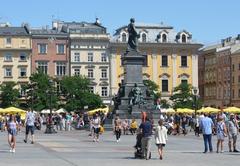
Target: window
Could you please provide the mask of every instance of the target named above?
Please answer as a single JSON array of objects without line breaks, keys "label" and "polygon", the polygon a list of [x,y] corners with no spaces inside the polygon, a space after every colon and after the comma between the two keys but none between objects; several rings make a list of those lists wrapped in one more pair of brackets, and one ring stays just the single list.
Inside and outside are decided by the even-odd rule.
[{"label": "window", "polygon": [[88,78],[93,78],[94,77],[93,73],[93,69],[88,69]]},{"label": "window", "polygon": [[240,63],[239,65],[239,71],[240,69]]},{"label": "window", "polygon": [[38,44],[38,53],[41,54],[47,54],[47,44]]},{"label": "window", "polygon": [[146,34],[144,32],[142,35],[142,42],[146,42]]},{"label": "window", "polygon": [[164,34],[162,36],[162,41],[163,43],[167,42],[167,36],[168,35]]},{"label": "window", "polygon": [[234,91],[235,90],[232,90],[232,98],[235,98],[234,94],[235,96]]},{"label": "window", "polygon": [[64,76],[66,73],[66,63],[64,62],[56,62],[56,75],[59,76]]},{"label": "window", "polygon": [[93,53],[88,53],[88,62],[93,62]]},{"label": "window", "polygon": [[240,74],[238,77],[238,83],[240,83]]},{"label": "window", "polygon": [[168,80],[162,80],[162,92],[168,92]]},{"label": "window", "polygon": [[232,65],[232,71],[236,70],[235,69],[235,67],[233,63]]},{"label": "window", "polygon": [[92,87],[89,87],[89,91],[92,93],[94,93],[94,87],[90,86]]},{"label": "window", "polygon": [[74,71],[74,75],[76,76],[80,76],[80,69],[79,68],[75,68]]},{"label": "window", "polygon": [[39,71],[45,74],[48,74],[48,62],[39,62],[37,63],[38,71]]},{"label": "window", "polygon": [[186,35],[184,34],[182,34],[182,43],[186,43]]},{"label": "window", "polygon": [[26,61],[26,57],[27,57],[26,53],[20,53],[20,58],[19,56],[20,60],[21,61]]},{"label": "window", "polygon": [[101,94],[101,96],[105,97],[108,96],[108,88],[106,87],[102,87]]},{"label": "window", "polygon": [[240,88],[238,91],[238,96],[240,99]]},{"label": "window", "polygon": [[6,44],[9,45],[11,44],[11,37],[7,37],[6,40]]},{"label": "window", "polygon": [[166,55],[162,55],[162,67],[167,67],[168,65],[168,56]]},{"label": "window", "polygon": [[126,42],[127,40],[126,33],[123,33],[122,36],[122,42]]},{"label": "window", "polygon": [[20,77],[26,77],[27,75],[27,70],[24,66],[24,68],[22,67],[20,68],[19,69],[19,73]]},{"label": "window", "polygon": [[102,53],[101,56],[101,61],[103,62],[107,62],[107,57],[106,53]]},{"label": "window", "polygon": [[102,78],[107,78],[107,69],[102,69],[101,74]]},{"label": "window", "polygon": [[8,67],[6,67],[5,70],[5,77],[12,77],[12,68]]},{"label": "window", "polygon": [[65,45],[63,44],[57,44],[57,54],[64,54],[65,52]]},{"label": "window", "polygon": [[74,53],[74,62],[80,62],[80,53]]},{"label": "window", "polygon": [[188,80],[184,79],[182,81],[181,79],[181,84],[188,84]]},{"label": "window", "polygon": [[6,53],[4,56],[4,61],[12,61],[12,54],[10,53]]},{"label": "window", "polygon": [[181,66],[183,67],[187,67],[187,56],[181,56]]}]

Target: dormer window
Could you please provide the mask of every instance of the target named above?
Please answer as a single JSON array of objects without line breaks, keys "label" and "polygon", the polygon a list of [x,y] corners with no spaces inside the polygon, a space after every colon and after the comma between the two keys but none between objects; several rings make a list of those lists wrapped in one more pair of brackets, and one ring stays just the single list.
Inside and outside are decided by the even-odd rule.
[{"label": "dormer window", "polygon": [[182,34],[181,41],[182,39],[182,43],[186,43],[187,42],[186,35],[184,34]]},{"label": "dormer window", "polygon": [[162,34],[162,42],[165,43],[167,42],[167,35],[166,34]]},{"label": "dormer window", "polygon": [[127,40],[127,38],[126,33],[123,33],[122,36],[122,42],[126,42]]},{"label": "dormer window", "polygon": [[142,42],[146,42],[146,34],[144,32],[142,35]]}]

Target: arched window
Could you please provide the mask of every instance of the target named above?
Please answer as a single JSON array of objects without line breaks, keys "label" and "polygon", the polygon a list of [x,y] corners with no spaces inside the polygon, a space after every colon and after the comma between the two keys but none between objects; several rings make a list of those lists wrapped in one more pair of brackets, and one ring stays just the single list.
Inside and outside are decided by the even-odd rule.
[{"label": "arched window", "polygon": [[122,36],[122,42],[126,42],[127,40],[126,33],[123,33]]},{"label": "arched window", "polygon": [[162,36],[162,41],[163,43],[167,42],[167,36],[168,35],[164,34]]},{"label": "arched window", "polygon": [[182,34],[182,43],[186,43],[186,35],[184,34]]},{"label": "arched window", "polygon": [[144,32],[142,35],[142,42],[146,42],[146,34]]}]

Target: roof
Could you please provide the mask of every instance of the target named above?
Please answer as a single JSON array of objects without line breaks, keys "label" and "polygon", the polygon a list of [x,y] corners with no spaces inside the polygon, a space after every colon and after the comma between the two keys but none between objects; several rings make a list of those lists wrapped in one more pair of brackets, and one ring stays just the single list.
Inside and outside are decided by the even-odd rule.
[{"label": "roof", "polygon": [[80,22],[62,22],[62,30],[65,32],[75,33],[88,34],[106,34],[106,28],[101,25],[97,23]]},{"label": "roof", "polygon": [[24,27],[0,27],[0,35],[3,36],[28,36],[29,34],[28,30]]},{"label": "roof", "polygon": [[31,29],[31,34],[34,35],[64,35],[62,36],[69,35],[67,33],[63,32],[53,29],[42,29],[44,28],[40,29],[41,28],[37,29]]}]

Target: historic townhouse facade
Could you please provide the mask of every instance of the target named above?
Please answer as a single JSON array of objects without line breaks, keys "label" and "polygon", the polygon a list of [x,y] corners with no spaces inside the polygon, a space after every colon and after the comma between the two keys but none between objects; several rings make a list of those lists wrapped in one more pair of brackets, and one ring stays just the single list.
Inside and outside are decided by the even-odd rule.
[{"label": "historic townhouse facade", "polygon": [[[136,23],[135,25],[137,30],[140,35],[139,42],[139,50],[146,56],[145,65],[143,68],[143,78],[152,80],[159,85],[162,98],[169,99],[173,92],[174,87],[178,86],[181,82],[186,82],[190,84],[195,87],[198,87],[198,49],[203,45],[192,42],[192,35],[188,32],[184,30],[176,33],[172,26],[166,26],[162,24],[140,24]],[[122,28],[117,29],[111,40],[110,50],[111,54],[111,83],[112,95],[116,94],[118,89],[118,83],[123,80],[124,70],[121,64],[121,56],[125,53],[127,44],[128,33],[127,30],[127,26],[120,27]]]},{"label": "historic townhouse facade", "polygon": [[110,36],[107,32],[106,28],[101,25],[97,19],[95,23],[79,22],[63,22],[59,21],[53,23],[53,27],[67,33],[69,33],[70,43],[70,56],[69,60],[70,66],[70,76],[79,75],[84,75],[91,80],[91,85],[90,87],[92,92],[100,95],[103,100],[103,103],[107,104],[111,104],[110,87],[110,72],[109,49],[108,51]]},{"label": "historic townhouse facade", "polygon": [[39,70],[53,78],[57,78],[61,79],[62,76],[69,75],[69,56],[68,33],[61,32],[56,29],[53,29],[43,28],[41,29],[31,29],[32,41],[32,59],[31,63],[32,73],[37,72],[35,71]]},{"label": "historic townhouse facade", "polygon": [[6,82],[13,82],[17,83],[17,87],[20,91],[23,96],[23,92],[21,89],[22,85],[28,83],[31,72],[31,37],[29,33],[29,29],[27,26],[19,27],[15,27],[3,26],[5,27],[0,27],[0,84]]},{"label": "historic townhouse facade", "polygon": [[239,57],[240,47],[240,34],[235,38],[230,37],[225,39],[223,39],[221,43],[203,48],[200,52],[200,57],[204,62],[204,74],[202,75],[199,74],[199,80],[204,79],[204,85],[202,86],[200,91],[204,91],[204,95],[202,98],[205,106],[225,107],[233,105],[236,106],[240,106],[239,102],[240,100],[240,61]]}]

